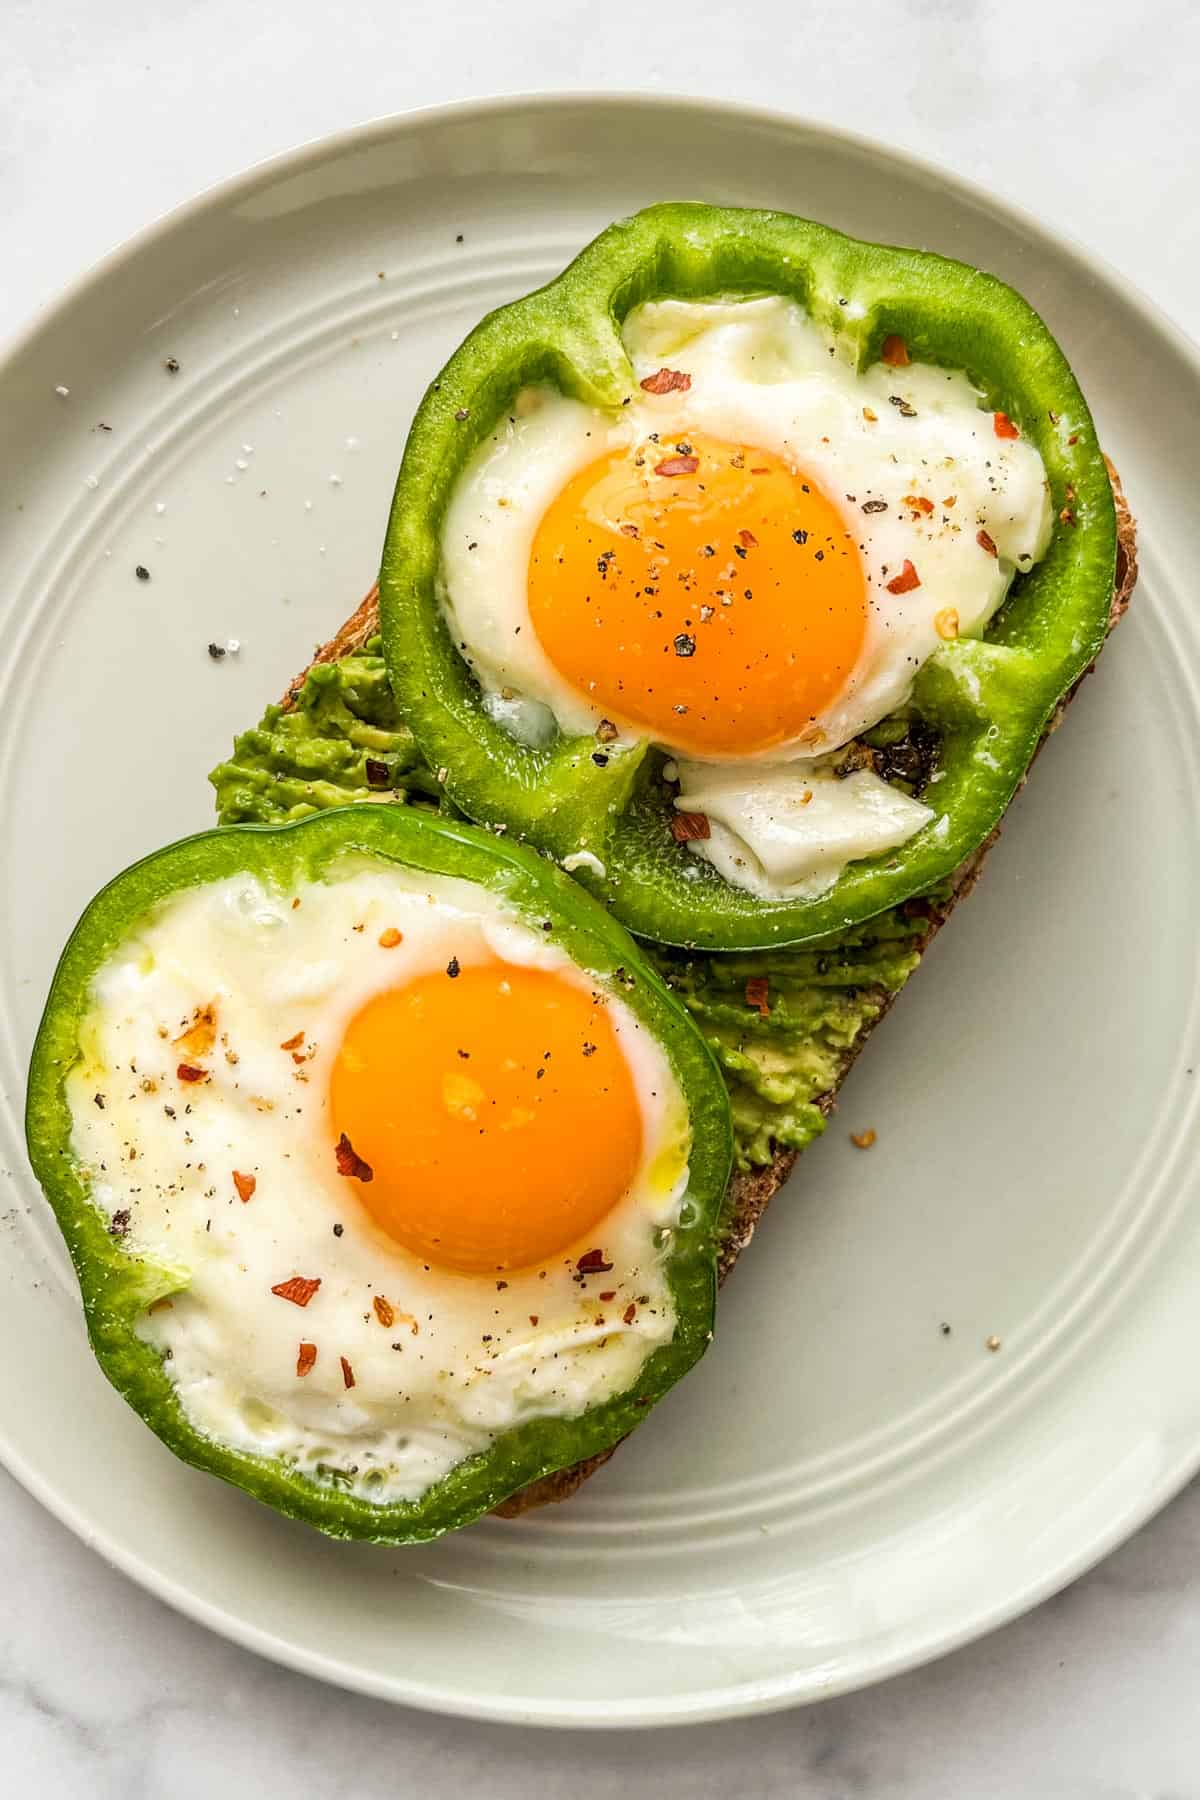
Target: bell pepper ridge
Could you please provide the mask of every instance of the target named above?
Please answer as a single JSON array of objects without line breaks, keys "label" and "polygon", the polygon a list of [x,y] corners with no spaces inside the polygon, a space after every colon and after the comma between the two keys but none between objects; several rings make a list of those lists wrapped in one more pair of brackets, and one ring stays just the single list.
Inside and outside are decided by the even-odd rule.
[{"label": "bell pepper ridge", "polygon": [[[789,214],[678,203],[652,207],[606,229],[555,281],[486,318],[453,355],[416,412],[396,486],[379,579],[384,650],[395,696],[429,768],[449,770],[448,799],[471,818],[500,825],[558,860],[586,841],[606,874],[581,869],[577,875],[633,932],[664,943],[734,950],[815,943],[923,892],[947,878],[989,835],[1009,802],[1060,699],[1093,660],[1104,638],[1116,556],[1116,518],[1109,481],[1088,408],[1061,350],[1033,308],[998,277],[930,253],[866,243]],[[540,382],[615,416],[638,387],[619,334],[625,316],[644,300],[750,296],[777,293],[796,301],[856,368],[929,363],[966,372],[979,392],[983,430],[1028,440],[1043,457],[1056,524],[1045,558],[1019,575],[983,638],[948,638],[917,674],[909,708],[940,740],[935,818],[898,850],[850,864],[826,892],[813,898],[767,901],[733,887],[673,839],[659,752],[644,742],[616,743],[603,769],[590,759],[594,740],[560,735],[542,748],[523,746],[484,711],[478,688],[449,635],[437,596],[441,520],[466,461],[522,388]],[[888,397],[903,419],[919,411],[898,391]]]},{"label": "bell pepper ridge", "polygon": [[[108,1379],[176,1455],[334,1537],[389,1543],[423,1542],[468,1522],[535,1479],[613,1446],[703,1352],[711,1336],[719,1234],[733,1154],[729,1099],[715,1056],[687,1011],[616,921],[566,874],[530,850],[459,821],[401,808],[346,805],[286,825],[222,827],[159,850],[115,878],[89,905],[62,954],[34,1046],[27,1096],[26,1131],[31,1163],[55,1213],[77,1272],[91,1345]],[[139,1246],[126,1208],[109,1214],[92,1199],[90,1177],[72,1153],[67,1076],[81,1054],[80,1034],[96,974],[147,913],[175,893],[249,872],[269,882],[284,898],[345,858],[364,856],[476,884],[503,899],[532,930],[551,922],[556,940],[600,988],[610,988],[663,1049],[689,1107],[687,1204],[671,1235],[666,1271],[677,1314],[673,1339],[651,1351],[629,1388],[575,1418],[531,1418],[503,1431],[490,1448],[461,1462],[417,1500],[376,1501],[366,1490],[338,1485],[283,1458],[235,1447],[202,1433],[185,1415],[161,1352],[140,1333],[142,1319],[188,1289],[189,1272],[157,1263]],[[309,1375],[332,1319],[319,1266],[297,1271],[284,1265],[267,1304],[303,1309],[315,1333],[296,1350],[295,1378]],[[373,1307],[379,1324],[419,1332],[417,1320],[377,1293]],[[586,1274],[611,1262],[599,1248],[580,1260]],[[254,1177],[240,1173],[234,1184],[242,1201],[254,1194]],[[341,1361],[345,1389],[356,1385],[353,1368]]]}]

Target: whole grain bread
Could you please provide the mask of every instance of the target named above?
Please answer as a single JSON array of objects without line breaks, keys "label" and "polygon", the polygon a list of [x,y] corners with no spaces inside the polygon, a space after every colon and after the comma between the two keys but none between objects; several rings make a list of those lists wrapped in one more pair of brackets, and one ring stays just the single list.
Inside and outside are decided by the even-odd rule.
[{"label": "whole grain bread", "polygon": [[[797,1152],[779,1149],[769,1165],[734,1173],[730,1183],[728,1224],[719,1250],[718,1279],[723,1283],[749,1242],[772,1197],[786,1181],[797,1159]],[[497,1515],[511,1519],[535,1507],[568,1499],[614,1452],[617,1446],[538,1479],[495,1508]],[[1118,547],[1113,594],[1107,629],[1111,632],[1126,611],[1137,578],[1136,527],[1115,468],[1109,463],[1118,522]],[[937,902],[912,902],[913,916],[924,920],[924,929],[916,947],[921,956],[956,907],[969,894],[979,877],[986,855],[1000,834],[999,824],[980,847],[957,870],[949,897]],[[329,663],[359,650],[379,629],[378,587],[374,586],[332,639],[316,651],[312,663]],[[890,1003],[886,1002],[877,1017],[846,1054],[836,1082],[816,1102],[827,1116],[835,1108],[839,1087]],[[1063,720],[1067,707],[1094,663],[1064,697],[1047,725],[1038,752]],[[308,672],[306,668],[289,686],[281,705],[290,708]]]}]

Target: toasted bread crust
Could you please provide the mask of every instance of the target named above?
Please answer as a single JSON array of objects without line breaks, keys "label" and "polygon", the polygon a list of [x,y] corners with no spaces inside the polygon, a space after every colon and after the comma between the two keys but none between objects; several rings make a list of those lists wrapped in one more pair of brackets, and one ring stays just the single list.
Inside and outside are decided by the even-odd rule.
[{"label": "toasted bread crust", "polygon": [[[722,1284],[749,1243],[771,1199],[787,1179],[798,1157],[795,1151],[777,1150],[770,1165],[733,1174],[729,1190],[729,1221],[719,1252],[718,1279]],[[614,1454],[617,1445],[574,1465],[550,1473],[517,1492],[494,1509],[498,1516],[511,1519],[542,1505],[567,1499]],[[1108,462],[1118,522],[1118,547],[1113,595],[1108,628],[1110,633],[1125,613],[1137,578],[1136,526],[1114,466]],[[915,908],[923,906],[927,927],[917,947],[921,956],[961,900],[968,896],[979,877],[986,855],[1001,833],[999,824],[980,847],[957,871],[949,899],[938,903],[913,903]],[[378,586],[374,586],[334,637],[314,654],[313,663],[332,662],[361,648],[379,629]],[[816,1102],[826,1114],[833,1111],[841,1084],[892,1001],[887,995],[878,1015],[847,1054],[835,1085]],[[1048,724],[1037,753],[1062,721],[1070,701],[1095,664],[1091,665],[1063,698]],[[281,704],[291,706],[307,674],[306,668],[290,686]]]}]

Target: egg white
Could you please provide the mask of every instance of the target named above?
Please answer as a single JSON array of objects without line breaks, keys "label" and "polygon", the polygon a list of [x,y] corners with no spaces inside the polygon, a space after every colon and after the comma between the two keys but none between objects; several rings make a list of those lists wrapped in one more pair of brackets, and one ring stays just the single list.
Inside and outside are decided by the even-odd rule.
[{"label": "egg white", "polygon": [[683,812],[704,814],[709,824],[709,838],[693,845],[730,883],[765,899],[812,899],[828,889],[848,862],[900,846],[936,816],[933,810],[864,769],[842,777],[829,762],[743,768],[679,761],[677,807]]},{"label": "egg white", "polygon": [[[863,653],[840,693],[800,741],[748,756],[708,759],[663,737],[659,747],[686,757],[688,768],[738,769],[742,794],[759,796],[754,836],[729,827],[689,849],[717,863],[727,880],[767,895],[814,891],[831,883],[847,862],[902,843],[933,816],[927,807],[862,800],[876,778],[866,773],[844,792],[835,828],[824,844],[811,831],[773,835],[771,803],[791,777],[809,787],[822,759],[907,702],[917,672],[953,629],[963,636],[980,633],[1003,600],[1015,572],[1033,567],[1052,534],[1049,490],[1041,457],[1029,441],[996,437],[993,418],[964,374],[925,364],[855,370],[795,302],[770,296],[752,300],[650,302],[629,313],[623,339],[638,380],[665,366],[690,375],[691,388],[656,397],[639,389],[616,416],[547,389],[527,389],[475,453],[452,495],[441,533],[442,602],[456,645],[480,680],[486,709],[524,742],[542,743],[557,727],[579,733],[595,730],[603,710],[556,672],[537,640],[527,605],[528,566],[535,532],[550,503],[581,467],[657,433],[664,445],[697,433],[762,448],[810,474],[841,512],[860,549],[869,590]],[[920,586],[898,595],[886,589],[908,559],[919,571]],[[840,804],[832,788],[813,818],[833,816]],[[640,738],[645,731],[613,717],[624,738]],[[928,515],[905,501],[914,494],[934,503]],[[720,851],[731,833],[738,840],[729,856]],[[995,555],[977,541],[980,531],[993,541]]]},{"label": "egg white", "polygon": [[[222,1444],[289,1460],[311,1474],[333,1476],[379,1502],[411,1500],[509,1427],[538,1416],[573,1417],[631,1385],[652,1350],[671,1339],[676,1321],[662,1257],[687,1185],[687,1109],[664,1052],[622,1002],[610,998],[610,1017],[634,1078],[644,1124],[644,1152],[633,1187],[588,1243],[532,1269],[483,1277],[430,1268],[376,1229],[335,1162],[327,1096],[328,1074],[348,1020],[374,993],[457,961],[462,969],[484,960],[547,968],[593,992],[595,981],[496,898],[473,884],[357,861],[284,894],[248,875],[190,889],[167,900],[99,970],[81,1035],[84,1056],[67,1078],[74,1150],[98,1204],[131,1254],[182,1271],[181,1290],[146,1314],[141,1334],[161,1352],[185,1413],[196,1429]],[[174,1042],[199,1010],[213,1005],[218,1033],[210,1053],[191,1057]],[[270,1290],[296,1274],[322,1283],[303,1310]],[[580,1282],[575,1261],[593,1243],[602,1245],[612,1272]],[[316,1365],[302,1378],[295,1372],[300,1341],[318,1345]],[[176,1074],[181,1059],[206,1068],[208,1080],[185,1084]],[[249,1202],[236,1193],[234,1171],[256,1178]],[[391,949],[378,941],[394,925],[404,939]],[[393,1323],[381,1324],[375,1298],[392,1308]],[[298,1052],[280,1047],[302,1031]]]}]

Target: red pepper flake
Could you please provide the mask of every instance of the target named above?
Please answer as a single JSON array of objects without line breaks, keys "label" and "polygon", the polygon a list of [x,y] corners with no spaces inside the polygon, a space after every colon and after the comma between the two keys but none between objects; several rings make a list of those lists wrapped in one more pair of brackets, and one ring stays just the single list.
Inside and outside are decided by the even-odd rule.
[{"label": "red pepper flake", "polygon": [[279,1047],[284,1050],[293,1051],[300,1047],[304,1042],[305,1038],[305,1034],[304,1030],[300,1030],[287,1040],[284,1040]]},{"label": "red pepper flake", "polygon": [[624,1311],[623,1315],[623,1322],[627,1325],[632,1325],[637,1311],[636,1303],[630,1302]]},{"label": "red pepper flake", "polygon": [[257,1183],[254,1174],[245,1174],[235,1170],[232,1175],[233,1182],[240,1199],[244,1203],[248,1202],[256,1190]]},{"label": "red pepper flake", "polygon": [[343,1131],[335,1148],[335,1156],[338,1173],[345,1177],[354,1178],[366,1183],[373,1179],[373,1168],[356,1153],[346,1134]]},{"label": "red pepper flake", "polygon": [[928,497],[909,494],[903,497],[903,503],[927,515],[934,511],[934,503]]},{"label": "red pepper flake", "polygon": [[869,1128],[857,1133],[851,1133],[851,1141],[857,1148],[865,1150],[871,1148],[877,1140],[877,1134],[874,1129]]},{"label": "red pepper flake", "polygon": [[598,1297],[602,1303],[607,1303],[613,1301],[616,1297],[616,1290],[607,1290],[600,1293]]},{"label": "red pepper flake", "polygon": [[679,455],[664,459],[654,466],[654,474],[663,477],[671,477],[692,474],[698,469],[699,459],[694,455]]},{"label": "red pepper flake", "polygon": [[593,1248],[579,1258],[576,1266],[579,1273],[583,1275],[593,1273],[608,1272],[614,1265],[605,1259],[602,1248]]},{"label": "red pepper flake", "polygon": [[980,529],[976,535],[976,542],[986,553],[993,557],[998,557],[998,550],[994,541],[986,530]]},{"label": "red pepper flake", "polygon": [[691,375],[685,372],[662,368],[652,374],[642,379],[639,384],[642,390],[650,394],[661,395],[677,391],[687,391],[691,386]]},{"label": "red pepper flake", "polygon": [[321,1278],[309,1278],[295,1276],[271,1288],[271,1293],[300,1307],[306,1307],[321,1285]]},{"label": "red pepper flake", "polygon": [[748,1006],[757,1010],[762,1017],[767,1017],[770,1010],[768,1002],[769,978],[765,976],[755,976],[747,981],[745,989],[745,999]]},{"label": "red pepper flake", "polygon": [[380,935],[378,940],[379,946],[387,949],[394,948],[402,942],[403,934],[398,928],[388,927]]},{"label": "red pepper flake", "polygon": [[706,814],[696,812],[675,811],[670,822],[671,834],[677,843],[706,840],[711,836],[710,822]]},{"label": "red pepper flake", "polygon": [[299,1345],[296,1367],[296,1373],[298,1377],[308,1376],[317,1359],[317,1346],[309,1342],[301,1341]]},{"label": "red pepper flake", "polygon": [[529,1315],[530,1326],[537,1327],[539,1320],[539,1315]]},{"label": "red pepper flake", "polygon": [[620,526],[620,532],[627,537],[635,539],[639,537],[639,528],[635,523],[627,522]]},{"label": "red pepper flake", "polygon": [[917,588],[921,585],[916,569],[910,560],[905,559],[903,563],[901,573],[886,583],[887,592],[897,595],[905,593]]},{"label": "red pepper flake", "polygon": [[383,1295],[376,1295],[373,1299],[373,1307],[375,1314],[381,1325],[387,1328],[392,1326],[395,1321],[395,1310],[391,1303]]},{"label": "red pepper flake", "polygon": [[344,1386],[347,1390],[352,1389],[356,1384],[353,1368],[345,1355],[339,1358],[343,1378]]},{"label": "red pepper flake", "polygon": [[615,724],[607,719],[601,719],[596,728],[595,733],[596,739],[601,743],[611,743],[618,737],[618,730]]},{"label": "red pepper flake", "polygon": [[210,1053],[215,1043],[217,1029],[215,1004],[210,1002],[206,1007],[196,1009],[189,1027],[173,1040],[173,1047],[188,1057],[201,1057]]},{"label": "red pepper flake", "polygon": [[993,422],[995,437],[1002,439],[1018,439],[1021,435],[1019,429],[1004,412],[998,411],[993,414]]},{"label": "red pepper flake", "polygon": [[738,532],[738,541],[744,548],[757,547],[758,541],[752,532],[747,529],[743,529]]},{"label": "red pepper flake", "polygon": [[905,339],[897,334],[890,334],[884,338],[880,352],[881,360],[890,367],[901,367],[910,365],[910,356]]},{"label": "red pepper flake", "polygon": [[207,1081],[210,1075],[205,1069],[185,1063],[179,1063],[176,1073],[179,1080],[188,1083],[195,1083]]}]

